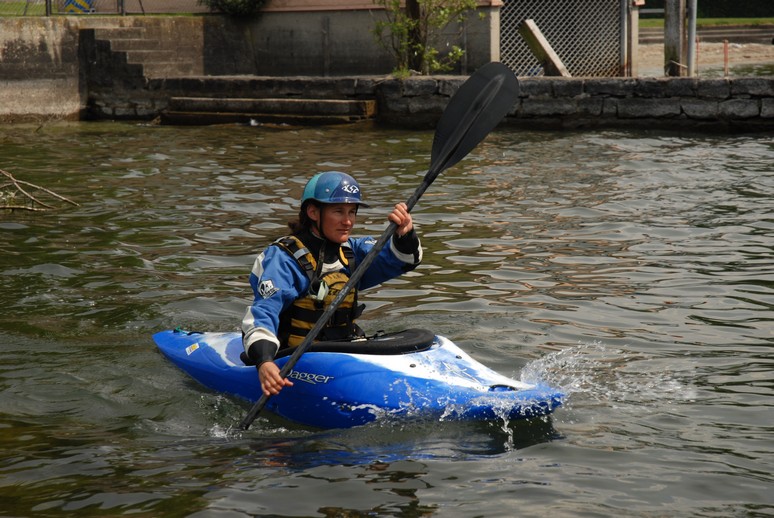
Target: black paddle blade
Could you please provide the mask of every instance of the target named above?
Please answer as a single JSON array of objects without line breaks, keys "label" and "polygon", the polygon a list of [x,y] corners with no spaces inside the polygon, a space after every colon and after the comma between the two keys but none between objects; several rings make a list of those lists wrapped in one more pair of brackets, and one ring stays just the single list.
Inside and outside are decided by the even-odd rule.
[{"label": "black paddle blade", "polygon": [[457,163],[491,132],[513,107],[518,97],[519,87],[517,78],[508,67],[498,62],[492,62],[481,67],[461,85],[457,92],[452,96],[438,123],[432,147],[431,166],[426,177],[428,183],[432,182],[439,173]]}]

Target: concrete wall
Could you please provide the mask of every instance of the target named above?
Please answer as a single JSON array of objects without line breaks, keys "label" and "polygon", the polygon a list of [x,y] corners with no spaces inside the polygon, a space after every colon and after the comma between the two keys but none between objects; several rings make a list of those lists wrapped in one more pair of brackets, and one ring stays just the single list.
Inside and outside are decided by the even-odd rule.
[{"label": "concrete wall", "polygon": [[[252,73],[256,75],[282,76],[287,75],[303,75],[318,76],[389,73],[392,68],[392,61],[386,51],[377,45],[371,31],[374,25],[374,15],[368,11],[353,11],[344,16],[337,12],[325,11],[321,12],[275,13],[271,12],[264,14],[258,24],[251,24],[244,29],[244,39],[249,47],[249,53],[252,57]],[[221,35],[214,34],[215,39]]]},{"label": "concrete wall", "polygon": [[[383,18],[382,10],[362,10],[340,11],[323,10],[294,12],[264,12],[256,22],[242,23],[225,19],[206,20],[203,26],[205,57],[204,73],[208,75],[240,74],[279,76],[305,75],[310,76],[334,76],[387,74],[393,70],[395,63],[390,53],[377,43],[372,32],[376,21]],[[465,59],[452,73],[466,73],[485,63],[499,59],[499,8],[481,7],[480,11],[485,17],[470,16],[462,27],[451,27],[446,34],[449,40],[458,44],[464,39]],[[227,62],[230,70],[223,68]]]},{"label": "concrete wall", "polygon": [[[88,93],[83,67],[79,67],[79,53],[83,54],[81,30],[121,27],[143,27],[147,36],[158,39],[163,49],[172,50],[179,60],[193,60],[191,67],[196,75],[218,75],[335,76],[359,74],[389,74],[394,66],[391,56],[375,42],[371,29],[381,11],[360,10],[348,11],[325,10],[314,12],[267,12],[254,21],[242,21],[220,16],[73,16],[0,18],[0,121],[18,120],[77,119],[85,106]],[[465,73],[499,57],[499,51],[493,43],[499,41],[498,7],[483,6],[481,11],[488,14],[483,21],[474,16],[465,24],[466,60],[454,73]],[[86,66],[91,65],[90,73],[102,74],[101,82],[116,72],[114,64],[93,61],[94,49],[87,49]]]},{"label": "concrete wall", "polygon": [[44,120],[52,118],[75,118],[86,100],[79,87],[78,24],[71,22],[69,18],[34,18],[31,24],[28,18],[0,18],[0,121],[17,120]]}]

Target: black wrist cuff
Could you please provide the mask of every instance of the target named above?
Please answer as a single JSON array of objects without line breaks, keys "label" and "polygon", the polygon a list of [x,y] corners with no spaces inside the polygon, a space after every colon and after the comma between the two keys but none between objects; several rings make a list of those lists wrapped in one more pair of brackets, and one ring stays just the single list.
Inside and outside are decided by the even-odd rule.
[{"label": "black wrist cuff", "polygon": [[405,235],[398,237],[397,234],[393,235],[393,243],[398,251],[404,254],[412,254],[416,256],[419,248],[419,239],[415,230],[413,229],[405,234]]},{"label": "black wrist cuff", "polygon": [[251,344],[247,353],[248,358],[257,366],[258,366],[267,361],[272,361],[278,349],[276,344],[268,340],[259,340]]}]

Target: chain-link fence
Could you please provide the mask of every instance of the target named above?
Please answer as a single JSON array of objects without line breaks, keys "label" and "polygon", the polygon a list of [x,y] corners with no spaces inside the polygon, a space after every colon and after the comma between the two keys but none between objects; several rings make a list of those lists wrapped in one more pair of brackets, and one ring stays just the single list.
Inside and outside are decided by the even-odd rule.
[{"label": "chain-link fence", "polygon": [[0,16],[38,16],[63,14],[67,15],[82,14],[153,14],[176,13],[198,13],[209,12],[209,9],[197,0],[0,0]]},{"label": "chain-link fence", "polygon": [[619,76],[621,68],[621,51],[622,15],[622,0],[505,0],[501,13],[501,42],[500,47],[501,61],[507,65],[519,76],[538,76],[544,74],[543,68],[519,33],[519,26],[524,19],[532,19],[572,76]]}]

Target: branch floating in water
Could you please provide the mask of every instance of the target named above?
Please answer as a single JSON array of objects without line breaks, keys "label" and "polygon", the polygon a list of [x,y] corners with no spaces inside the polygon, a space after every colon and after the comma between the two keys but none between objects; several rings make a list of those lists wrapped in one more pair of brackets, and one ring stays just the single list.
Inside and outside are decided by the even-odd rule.
[{"label": "branch floating in water", "polygon": [[[32,193],[38,191],[49,195],[60,201],[76,206],[80,205],[66,197],[58,194],[46,188],[21,180],[16,179],[11,173],[0,169],[0,174],[6,177],[8,181],[0,186],[0,209],[13,210],[42,211],[57,209],[57,207],[48,202],[41,200],[39,195],[35,195]],[[21,204],[17,198],[17,194],[21,194],[23,198]],[[25,199],[27,203],[22,203]]]}]

